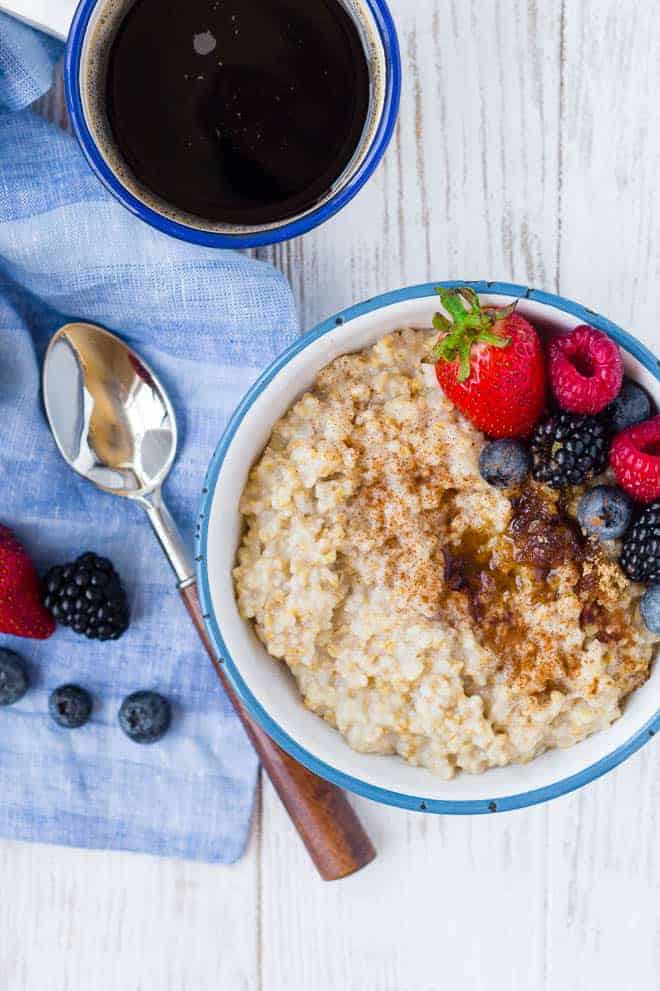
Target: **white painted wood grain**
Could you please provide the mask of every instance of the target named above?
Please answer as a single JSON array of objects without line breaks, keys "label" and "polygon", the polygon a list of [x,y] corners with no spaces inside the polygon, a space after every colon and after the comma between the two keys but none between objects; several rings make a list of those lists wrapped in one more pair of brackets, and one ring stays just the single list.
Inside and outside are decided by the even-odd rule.
[{"label": "white painted wood grain", "polygon": [[248,856],[232,867],[217,867],[130,854],[116,854],[0,841],[0,876],[3,882],[0,903],[0,987],[5,991],[208,991],[251,991],[258,987],[259,959],[256,924],[258,892],[257,874],[259,834],[256,830]]},{"label": "white painted wood grain", "polygon": [[[269,784],[264,787],[260,825],[244,860],[233,868],[214,868],[140,857],[0,843],[0,986],[3,991],[203,991],[213,988],[265,991],[578,991],[637,991],[660,986],[660,749],[655,743],[599,782],[547,806],[484,818],[431,818],[355,801],[379,848],[379,859],[357,877],[327,886],[317,879]],[[657,186],[660,169],[660,133],[655,102],[660,86],[660,16],[651,0],[391,0],[400,31],[406,80],[397,138],[376,177],[345,212],[299,241],[259,252],[279,264],[291,278],[306,326],[361,298],[408,283],[445,277],[500,278],[564,293],[630,327],[658,350],[660,243]]]},{"label": "white painted wood grain", "polygon": [[660,348],[660,314],[658,280],[660,273],[660,202],[657,195],[660,172],[660,136],[658,96],[660,89],[660,9],[656,4],[631,0],[583,0],[567,3],[563,44],[566,63],[564,76],[561,145],[562,236],[560,246],[560,275],[563,291],[605,314]]}]

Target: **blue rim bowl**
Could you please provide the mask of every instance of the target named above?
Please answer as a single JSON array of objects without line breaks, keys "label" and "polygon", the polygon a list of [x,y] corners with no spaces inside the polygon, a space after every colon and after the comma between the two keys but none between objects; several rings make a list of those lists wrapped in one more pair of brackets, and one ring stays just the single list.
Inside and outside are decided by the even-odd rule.
[{"label": "blue rim bowl", "polygon": [[[320,757],[282,728],[251,689],[228,645],[223,630],[223,622],[216,613],[209,574],[209,539],[216,486],[237,434],[252,408],[277,377],[287,373],[287,366],[311,346],[329,342],[333,333],[376,311],[384,312],[404,302],[436,298],[435,286],[471,285],[479,294],[519,298],[522,306],[550,308],[568,327],[587,323],[605,332],[632,358],[647,384],[660,394],[660,371],[658,360],[644,345],[612,322],[575,302],[558,296],[507,283],[455,281],[414,286],[386,294],[349,308],[325,321],[297,341],[264,371],[235,410],[212,458],[205,481],[196,537],[197,574],[201,602],[209,635],[230,679],[250,713],[282,748],[315,773],[348,790],[378,802],[407,809],[441,814],[480,814],[518,809],[557,798],[592,781],[620,764],[650,740],[660,728],[660,709],[657,704],[657,687],[640,715],[641,722],[632,733],[596,760],[588,761],[577,772],[561,775],[543,787],[515,790],[502,794],[500,789],[490,789],[492,770],[477,776],[483,783],[483,796],[470,800],[446,800],[426,794],[379,786],[363,779],[358,775],[346,773]],[[620,721],[587,739],[602,741]],[[520,775],[548,755],[544,755],[525,766],[512,765]],[[548,751],[561,761],[576,747],[563,751]],[[660,670],[655,664],[653,683],[657,686]],[[339,353],[356,350],[348,344]],[[399,758],[376,757],[380,761]],[[295,387],[290,402],[296,398]]]},{"label": "blue rim bowl", "polygon": [[85,116],[80,85],[80,66],[87,30],[93,13],[100,0],[80,0],[72,22],[67,43],[64,66],[65,95],[70,120],[84,155],[93,171],[110,192],[132,213],[163,233],[194,244],[227,249],[253,248],[292,239],[322,224],[341,210],[353,199],[374,173],[392,138],[398,115],[401,91],[401,63],[398,36],[386,0],[363,0],[374,20],[382,45],[387,70],[382,114],[366,154],[355,173],[327,202],[298,218],[267,230],[252,232],[225,233],[203,230],[172,220],[142,202],[117,177],[100,152]]}]

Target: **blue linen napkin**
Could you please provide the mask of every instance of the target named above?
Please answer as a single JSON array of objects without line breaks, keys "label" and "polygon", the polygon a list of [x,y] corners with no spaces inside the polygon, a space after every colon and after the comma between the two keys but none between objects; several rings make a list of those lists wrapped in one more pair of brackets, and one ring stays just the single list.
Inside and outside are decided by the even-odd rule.
[{"label": "blue linen napkin", "polygon": [[[231,862],[242,854],[249,826],[257,763],[176,593],[174,577],[139,507],[98,491],[66,466],[55,449],[40,403],[40,365],[47,342],[59,325],[76,318],[97,322],[121,333],[155,369],[172,396],[181,430],[180,453],[165,491],[173,514],[190,540],[206,467],[228,415],[259,370],[290,342],[298,327],[288,283],[272,267],[236,253],[194,247],[166,238],[140,222],[111,199],[85,165],[74,139],[27,110],[20,110],[49,86],[53,61],[62,53],[60,45],[0,13],[0,517],[26,545],[40,571],[89,549],[113,559],[129,593],[133,619],[128,633],[116,643],[97,644],[60,628],[51,640],[38,642],[0,636],[0,644],[19,651],[30,664],[32,688],[17,705],[0,709],[0,836],[97,848],[116,848],[211,861]],[[127,740],[116,723],[121,698],[139,688],[159,690],[175,704],[172,731],[158,744],[143,747]],[[90,690],[95,701],[91,724],[72,732],[54,726],[47,714],[47,697],[55,685],[76,682]]]}]

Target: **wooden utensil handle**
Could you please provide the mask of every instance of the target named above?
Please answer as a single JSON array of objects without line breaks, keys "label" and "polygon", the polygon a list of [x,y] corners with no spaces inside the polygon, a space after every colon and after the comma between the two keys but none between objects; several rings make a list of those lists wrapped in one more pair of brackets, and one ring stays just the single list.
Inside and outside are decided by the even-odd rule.
[{"label": "wooden utensil handle", "polygon": [[324,880],[334,880],[348,876],[370,863],[376,855],[375,849],[344,794],[340,789],[309,771],[280,748],[249,715],[229,682],[221,660],[216,657],[207,633],[199,601],[196,582],[181,588],[181,595],[226,693],[234,706],[261,761],[301,837],[313,861]]}]

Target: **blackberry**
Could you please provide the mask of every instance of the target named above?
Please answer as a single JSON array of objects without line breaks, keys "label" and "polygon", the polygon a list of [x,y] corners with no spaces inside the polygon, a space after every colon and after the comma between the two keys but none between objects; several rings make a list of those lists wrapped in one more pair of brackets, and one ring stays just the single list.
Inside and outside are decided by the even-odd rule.
[{"label": "blackberry", "polygon": [[603,472],[607,465],[609,446],[609,431],[601,420],[593,416],[560,411],[541,423],[536,429],[530,445],[533,463],[533,477],[555,489],[570,485],[576,485]]},{"label": "blackberry", "polygon": [[660,582],[660,501],[655,501],[644,508],[624,539],[623,548],[620,560],[621,567],[630,579],[637,582],[654,583]]},{"label": "blackberry", "polygon": [[59,623],[88,638],[104,641],[118,639],[129,626],[129,609],[126,595],[117,573],[109,560],[88,552],[77,558],[75,562],[51,568],[44,578],[44,605]]}]

